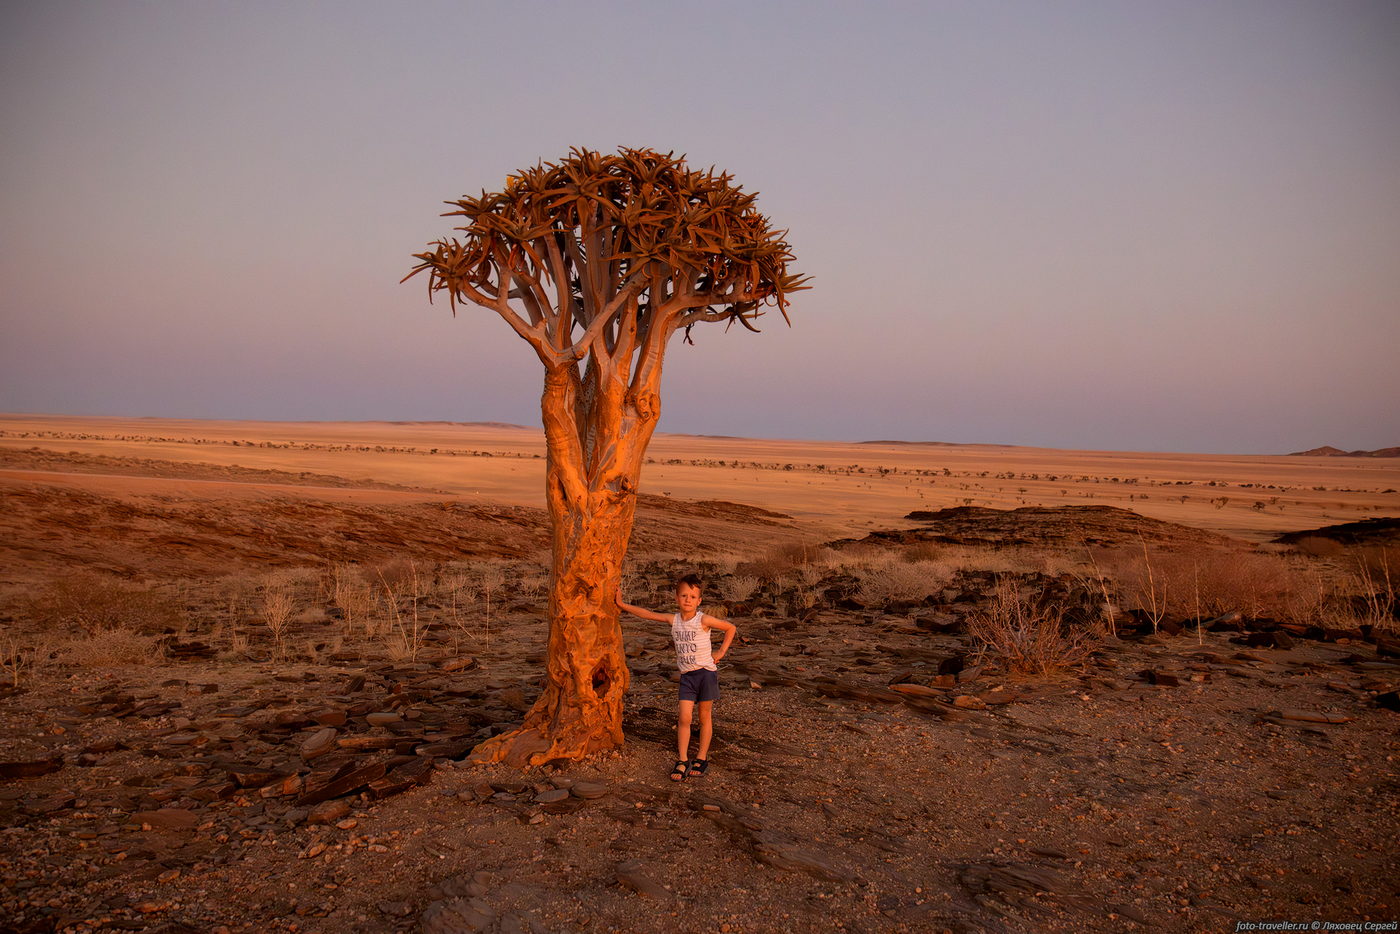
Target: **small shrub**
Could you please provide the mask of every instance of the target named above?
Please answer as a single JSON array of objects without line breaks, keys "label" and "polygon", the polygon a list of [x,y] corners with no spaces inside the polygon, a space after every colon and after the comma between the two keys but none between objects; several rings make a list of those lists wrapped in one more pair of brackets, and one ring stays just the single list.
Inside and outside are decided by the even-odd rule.
[{"label": "small shrub", "polygon": [[331,569],[329,575],[329,589],[331,602],[341,610],[347,628],[365,624],[373,608],[374,603],[372,589],[364,579],[359,569],[350,564],[336,564]]},{"label": "small shrub", "polygon": [[290,622],[296,608],[296,602],[293,581],[281,574],[272,574],[267,577],[259,590],[258,603],[261,617],[273,638],[279,659],[285,654],[285,640]]},{"label": "small shrub", "polygon": [[729,601],[737,603],[747,601],[758,588],[760,581],[758,577],[751,575],[735,575],[724,582],[722,589],[723,596]]},{"label": "small shrub", "polygon": [[165,657],[159,637],[122,629],[110,629],[79,637],[59,646],[56,651],[58,662],[83,667],[101,667],[121,665],[147,665],[157,663]]},{"label": "small shrub", "polygon": [[1290,612],[1291,593],[1309,587],[1311,582],[1297,578],[1296,567],[1286,556],[1237,550],[1197,548],[1175,551],[1144,547],[1117,549],[1106,554],[1102,566],[1117,583],[1126,605],[1140,609],[1153,619],[1215,616],[1236,610],[1248,617],[1283,617]]},{"label": "small shrub", "polygon": [[427,633],[427,627],[420,615],[420,600],[425,594],[426,581],[419,576],[417,562],[408,562],[406,573],[396,573],[392,576],[380,576],[382,599],[388,611],[389,626],[386,649],[390,657],[397,661],[416,661]]},{"label": "small shrub", "polygon": [[1358,549],[1352,556],[1351,588],[1355,596],[1353,602],[1359,610],[1357,622],[1371,625],[1377,629],[1392,630],[1397,628],[1397,613],[1400,609],[1400,603],[1397,599],[1397,586],[1400,582],[1400,566],[1393,561],[1390,549],[1382,547]]},{"label": "small shrub", "polygon": [[186,621],[182,609],[172,601],[153,591],[89,573],[80,573],[48,583],[37,595],[21,604],[21,613],[44,628],[53,631],[79,631],[90,636],[112,631],[155,632],[185,628]]},{"label": "small shrub", "polygon": [[1340,543],[1333,539],[1314,535],[1299,539],[1293,546],[1297,553],[1312,557],[1335,557],[1341,555],[1345,549]]},{"label": "small shrub", "polygon": [[920,561],[912,563],[897,563],[871,568],[860,573],[859,598],[868,605],[876,606],[901,601],[920,601],[943,589],[954,576],[954,569],[940,561]]},{"label": "small shrub", "polygon": [[48,634],[42,634],[22,642],[13,632],[6,631],[0,634],[0,673],[9,678],[10,684],[17,687],[24,681],[32,680],[46,664],[53,649],[53,637]]},{"label": "small shrub", "polygon": [[978,649],[1000,659],[1012,675],[1042,677],[1083,665],[1106,635],[1101,625],[1073,627],[1067,624],[1060,609],[1049,601],[1026,599],[1012,580],[1002,577],[996,583],[991,601],[986,608],[968,617],[968,632]]},{"label": "small shrub", "polygon": [[799,568],[824,561],[826,549],[820,547],[801,544],[787,544],[772,548],[760,556],[737,564],[735,570],[738,574],[758,577],[761,581],[777,582],[792,574]]}]

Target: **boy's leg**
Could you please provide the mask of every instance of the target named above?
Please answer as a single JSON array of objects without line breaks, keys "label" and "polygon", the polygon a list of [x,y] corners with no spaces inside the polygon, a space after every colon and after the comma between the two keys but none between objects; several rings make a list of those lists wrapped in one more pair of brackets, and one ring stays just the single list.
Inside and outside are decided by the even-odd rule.
[{"label": "boy's leg", "polygon": [[[692,713],[695,706],[695,701],[689,700],[680,700],[678,711],[677,738],[678,760],[688,760],[688,749],[690,740]],[[707,745],[709,736],[702,731],[702,740]]]},{"label": "boy's leg", "polygon": [[698,701],[699,721],[699,743],[697,758],[702,760],[707,759],[712,736],[712,709],[714,701]]}]

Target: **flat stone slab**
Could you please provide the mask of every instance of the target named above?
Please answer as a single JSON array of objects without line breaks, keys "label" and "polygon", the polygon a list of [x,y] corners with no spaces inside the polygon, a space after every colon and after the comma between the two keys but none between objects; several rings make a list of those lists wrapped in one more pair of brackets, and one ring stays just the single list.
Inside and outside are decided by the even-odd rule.
[{"label": "flat stone slab", "polygon": [[0,779],[14,779],[41,776],[61,769],[64,764],[63,756],[59,755],[37,760],[0,762]]}]

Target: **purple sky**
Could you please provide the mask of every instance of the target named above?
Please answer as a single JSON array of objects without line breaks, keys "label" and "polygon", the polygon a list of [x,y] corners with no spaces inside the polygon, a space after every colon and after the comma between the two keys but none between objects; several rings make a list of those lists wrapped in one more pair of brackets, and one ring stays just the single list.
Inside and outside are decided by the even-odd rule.
[{"label": "purple sky", "polygon": [[697,328],[697,347],[672,344],[663,394],[662,431],[850,440],[891,438],[1119,449],[1278,453],[1329,443],[1350,449],[1400,445],[1400,3],[1258,2],[666,3],[68,2],[0,4],[0,309],[0,410],[225,418],[498,420],[537,425],[541,370],[529,348],[489,311],[428,306],[421,281],[397,284],[425,243],[451,230],[440,202],[501,183],[511,170],[582,147],[652,146],[731,170],[789,237],[815,288],[796,297],[792,329],[771,322],[762,335]]}]

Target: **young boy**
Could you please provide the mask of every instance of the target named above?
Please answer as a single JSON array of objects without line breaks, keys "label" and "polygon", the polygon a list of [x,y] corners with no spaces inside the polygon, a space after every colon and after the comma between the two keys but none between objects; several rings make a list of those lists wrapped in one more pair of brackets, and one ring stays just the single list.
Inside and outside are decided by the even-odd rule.
[{"label": "young boy", "polygon": [[[679,612],[671,616],[653,612],[624,602],[619,591],[617,601],[619,608],[635,616],[652,621],[670,623],[679,669],[681,673],[677,730],[678,759],[670,775],[672,781],[683,781],[688,776],[703,776],[708,768],[708,753],[712,735],[712,707],[719,694],[716,663],[726,655],[737,630],[732,623],[709,616],[699,611],[701,596],[701,580],[692,573],[679,579],[676,586],[676,600]],[[688,759],[692,714],[698,704],[700,728],[698,755],[694,760]],[[713,651],[710,633],[713,629],[725,633],[719,651]]]}]

